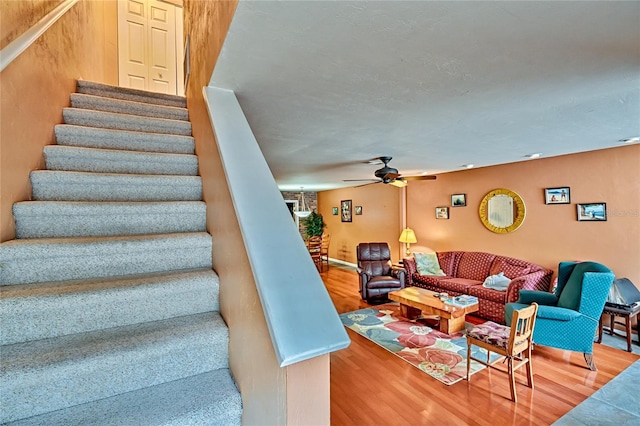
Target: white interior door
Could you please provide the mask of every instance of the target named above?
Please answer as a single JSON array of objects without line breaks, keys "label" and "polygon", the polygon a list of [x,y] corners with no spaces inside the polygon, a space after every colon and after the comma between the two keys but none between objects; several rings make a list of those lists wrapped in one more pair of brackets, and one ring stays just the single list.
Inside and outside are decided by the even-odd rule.
[{"label": "white interior door", "polygon": [[177,94],[176,29],[176,7],[172,5],[156,0],[118,0],[118,42],[119,64],[119,86],[172,94]]}]

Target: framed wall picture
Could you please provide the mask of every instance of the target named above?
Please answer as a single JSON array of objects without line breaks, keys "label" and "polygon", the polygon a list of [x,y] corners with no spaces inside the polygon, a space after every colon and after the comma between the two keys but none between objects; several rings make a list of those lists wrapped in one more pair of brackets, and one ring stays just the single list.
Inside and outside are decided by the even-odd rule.
[{"label": "framed wall picture", "polygon": [[544,188],[545,204],[570,204],[570,187],[558,187],[556,188]]},{"label": "framed wall picture", "polygon": [[451,197],[451,206],[454,207],[461,207],[466,206],[466,194],[453,194]]},{"label": "framed wall picture", "polygon": [[602,202],[597,203],[581,203],[577,204],[577,217],[578,221],[607,221],[606,207],[606,203]]},{"label": "framed wall picture", "polygon": [[344,222],[352,222],[352,200],[342,200],[341,203],[341,221]]},{"label": "framed wall picture", "polygon": [[362,206],[355,206],[354,211],[355,215],[362,215]]},{"label": "framed wall picture", "polygon": [[444,206],[442,207],[436,207],[435,209],[435,213],[436,219],[449,219],[449,207]]},{"label": "framed wall picture", "polygon": [[339,209],[338,207],[332,207],[332,214],[334,215],[338,215]]}]

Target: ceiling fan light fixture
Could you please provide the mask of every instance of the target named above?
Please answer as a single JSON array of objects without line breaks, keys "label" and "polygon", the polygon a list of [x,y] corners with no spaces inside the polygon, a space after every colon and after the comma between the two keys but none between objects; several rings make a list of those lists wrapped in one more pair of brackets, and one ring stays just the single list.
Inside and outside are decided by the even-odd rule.
[{"label": "ceiling fan light fixture", "polygon": [[631,137],[633,138],[621,139],[618,141],[627,144],[637,143],[640,142],[640,137]]},{"label": "ceiling fan light fixture", "polygon": [[397,179],[390,182],[391,185],[401,188],[407,186],[408,184],[406,180],[398,179]]}]

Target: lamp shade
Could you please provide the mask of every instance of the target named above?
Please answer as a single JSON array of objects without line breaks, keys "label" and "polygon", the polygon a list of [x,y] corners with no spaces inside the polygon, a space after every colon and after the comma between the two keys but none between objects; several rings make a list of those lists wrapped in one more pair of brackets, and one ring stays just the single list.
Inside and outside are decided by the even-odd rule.
[{"label": "lamp shade", "polygon": [[399,242],[406,243],[416,243],[417,241],[414,231],[410,228],[405,228],[402,232],[399,238]]}]

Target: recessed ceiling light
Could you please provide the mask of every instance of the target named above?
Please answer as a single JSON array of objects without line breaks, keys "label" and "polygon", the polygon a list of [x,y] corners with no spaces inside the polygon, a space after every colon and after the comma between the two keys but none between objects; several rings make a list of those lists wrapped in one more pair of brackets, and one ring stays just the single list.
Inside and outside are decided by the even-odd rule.
[{"label": "recessed ceiling light", "polygon": [[640,137],[632,137],[634,138],[622,139],[618,141],[621,142],[622,142],[626,144],[636,143],[640,142]]},{"label": "recessed ceiling light", "polygon": [[462,167],[468,169],[470,169],[474,167],[474,164],[465,164],[460,167]]},{"label": "recessed ceiling light", "polygon": [[526,157],[531,159],[535,159],[540,158],[542,154],[540,153],[533,153],[525,156]]}]

